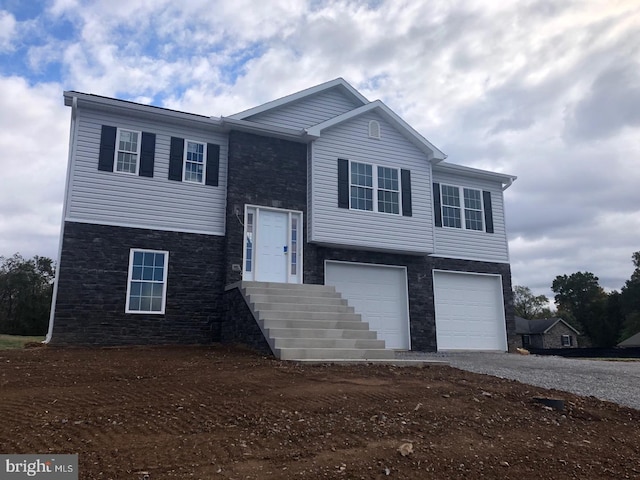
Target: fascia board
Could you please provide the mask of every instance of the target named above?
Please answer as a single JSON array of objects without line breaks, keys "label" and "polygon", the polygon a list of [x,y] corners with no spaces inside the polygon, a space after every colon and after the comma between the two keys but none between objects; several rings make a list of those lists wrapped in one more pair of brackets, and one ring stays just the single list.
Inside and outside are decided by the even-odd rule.
[{"label": "fascia board", "polygon": [[221,124],[226,131],[234,130],[257,134],[258,135],[269,136],[284,139],[307,143],[316,138],[310,136],[302,129],[292,129],[253,122],[226,117],[220,117]]},{"label": "fascia board", "polygon": [[166,120],[190,123],[195,123],[201,127],[208,127],[221,128],[221,119],[215,117],[211,117],[168,109],[161,107],[146,105],[128,101],[71,91],[64,91],[64,102],[66,106],[71,106],[74,98],[76,98],[79,107],[85,106],[113,111],[117,113],[126,113],[130,114],[134,112],[141,115],[157,117],[159,116]]},{"label": "fascia board", "polygon": [[226,117],[227,118],[242,120],[246,118],[287,104],[335,87],[341,87],[356,100],[364,105],[370,102],[353,87],[341,77],[333,80],[280,98]]},{"label": "fascia board", "polygon": [[438,172],[459,174],[468,176],[473,178],[477,178],[500,182],[504,185],[510,185],[513,181],[517,179],[517,176],[495,172],[473,168],[446,162],[441,162],[434,165],[434,172]]},{"label": "fascia board", "polygon": [[437,162],[447,158],[445,154],[427,140],[414,129],[380,100],[375,101],[367,104],[321,123],[307,129],[307,133],[314,136],[320,136],[322,131],[361,115],[371,111],[375,111],[379,113],[388,121],[402,132],[403,132],[408,139],[422,151],[426,153],[430,156],[430,160]]}]

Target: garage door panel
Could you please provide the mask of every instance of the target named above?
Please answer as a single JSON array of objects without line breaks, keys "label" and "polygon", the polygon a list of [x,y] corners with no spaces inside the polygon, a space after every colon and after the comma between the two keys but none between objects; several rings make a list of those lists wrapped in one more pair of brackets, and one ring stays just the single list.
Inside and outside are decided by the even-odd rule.
[{"label": "garage door panel", "polygon": [[506,336],[503,307],[501,278],[497,276],[434,271],[434,294],[435,298],[437,346],[439,350],[506,350]]},{"label": "garage door panel", "polygon": [[398,267],[335,262],[326,262],[325,283],[336,287],[337,291],[341,293],[369,325],[370,329],[376,331],[379,339],[384,339],[386,348],[399,349],[409,349],[409,335],[406,269]]}]

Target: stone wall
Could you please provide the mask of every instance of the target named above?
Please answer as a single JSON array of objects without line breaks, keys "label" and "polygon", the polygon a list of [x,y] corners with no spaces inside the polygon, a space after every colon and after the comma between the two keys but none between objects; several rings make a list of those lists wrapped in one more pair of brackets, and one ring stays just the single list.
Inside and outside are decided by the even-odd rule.
[{"label": "stone wall", "polygon": [[305,144],[240,132],[232,131],[229,136],[227,206],[226,231],[226,273],[225,282],[227,285],[240,281],[242,276],[244,207],[248,204],[302,211],[306,220],[307,186],[307,148]]},{"label": "stone wall", "polygon": [[[111,345],[134,344],[182,344],[205,343],[218,340],[224,315],[222,301],[224,273],[223,245],[225,237],[65,222],[52,344],[92,344]],[[164,250],[169,251],[166,306],[165,314],[125,314],[130,248]]]},{"label": "stone wall", "polygon": [[232,288],[224,293],[225,315],[225,321],[222,325],[221,340],[224,343],[232,343],[244,344],[255,350],[268,355],[272,355],[271,349],[251,312],[238,288]]},{"label": "stone wall", "polygon": [[[579,348],[577,334],[562,322],[558,322],[551,330],[543,335],[543,344],[542,348],[550,349],[565,348]],[[570,335],[572,343],[571,346],[562,346],[562,335]]]}]

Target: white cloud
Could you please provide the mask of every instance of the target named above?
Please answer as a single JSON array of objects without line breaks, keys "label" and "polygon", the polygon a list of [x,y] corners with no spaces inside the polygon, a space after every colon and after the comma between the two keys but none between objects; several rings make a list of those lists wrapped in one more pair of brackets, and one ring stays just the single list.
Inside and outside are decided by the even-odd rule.
[{"label": "white cloud", "polygon": [[12,113],[0,116],[0,165],[2,175],[0,193],[0,255],[10,255],[18,251],[27,256],[38,254],[55,258],[57,254],[57,238],[59,234],[66,166],[69,123],[69,109],[63,106],[61,85],[54,83],[31,86],[21,77],[0,77],[0,88],[4,93],[0,98],[0,111]]},{"label": "white cloud", "polygon": [[[619,288],[631,272],[630,256],[640,237],[640,171],[636,166],[640,154],[639,85],[637,50],[640,43],[640,5],[635,1],[588,0],[579,4],[541,0],[531,2],[441,1],[369,2],[344,0],[301,2],[295,0],[239,1],[106,0],[87,3],[74,0],[55,0],[39,20],[44,32],[28,51],[29,68],[38,73],[53,65],[59,68],[63,76],[41,87],[13,77],[3,79],[14,98],[0,100],[2,111],[19,112],[0,131],[0,147],[14,151],[19,144],[43,140],[34,155],[54,149],[57,163],[65,164],[68,118],[59,93],[64,88],[148,102],[207,115],[228,115],[340,76],[372,100],[379,98],[447,154],[452,162],[515,174],[520,178],[505,194],[514,281],[546,294],[554,276],[589,269],[609,288]],[[12,195],[0,194],[0,202],[25,215],[3,215],[0,238],[35,238],[30,224],[56,225],[48,219],[53,213],[30,217],[43,204],[41,195],[62,201],[63,170],[40,176],[36,171],[21,183],[18,169],[12,171]],[[56,39],[47,26],[62,19],[75,25],[76,37]],[[16,45],[16,29],[0,28],[0,45]],[[25,125],[38,127],[37,133],[22,130]],[[6,239],[0,253],[15,244]],[[8,18],[15,18],[0,12],[0,24]]]},{"label": "white cloud", "polygon": [[13,50],[14,46],[13,43],[16,32],[16,25],[17,23],[14,16],[10,13],[4,10],[0,10],[0,52]]}]

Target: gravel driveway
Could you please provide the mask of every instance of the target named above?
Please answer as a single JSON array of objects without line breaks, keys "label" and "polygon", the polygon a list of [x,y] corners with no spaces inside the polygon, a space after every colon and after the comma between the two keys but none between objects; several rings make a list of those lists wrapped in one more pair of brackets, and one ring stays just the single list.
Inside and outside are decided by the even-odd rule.
[{"label": "gravel driveway", "polygon": [[[499,353],[439,353],[429,354],[429,358],[437,358],[447,361],[451,366],[476,373],[487,374],[545,388],[561,390],[584,396],[593,396],[599,399],[613,402],[640,410],[640,361],[611,361],[572,359],[553,356],[524,355]],[[406,352],[404,358],[414,358],[411,352]]]}]

